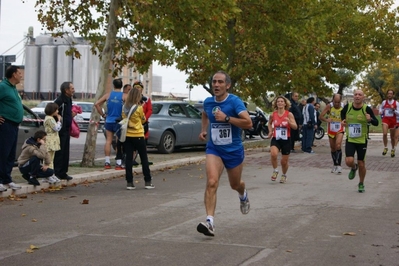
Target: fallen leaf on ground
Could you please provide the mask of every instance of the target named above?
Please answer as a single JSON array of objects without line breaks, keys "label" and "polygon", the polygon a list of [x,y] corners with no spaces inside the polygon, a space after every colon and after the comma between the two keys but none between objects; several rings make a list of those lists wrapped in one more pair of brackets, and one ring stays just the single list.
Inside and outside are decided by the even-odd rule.
[{"label": "fallen leaf on ground", "polygon": [[356,236],[356,233],[352,232],[347,232],[343,233],[343,235]]},{"label": "fallen leaf on ground", "polygon": [[30,221],[34,222],[37,222],[37,219],[33,219]]},{"label": "fallen leaf on ground", "polygon": [[26,253],[33,253],[34,251],[30,249],[28,249],[27,248]]},{"label": "fallen leaf on ground", "polygon": [[89,204],[89,200],[85,199],[84,199],[81,204]]},{"label": "fallen leaf on ground", "polygon": [[30,245],[30,249],[32,250],[39,249],[39,248],[33,245]]}]

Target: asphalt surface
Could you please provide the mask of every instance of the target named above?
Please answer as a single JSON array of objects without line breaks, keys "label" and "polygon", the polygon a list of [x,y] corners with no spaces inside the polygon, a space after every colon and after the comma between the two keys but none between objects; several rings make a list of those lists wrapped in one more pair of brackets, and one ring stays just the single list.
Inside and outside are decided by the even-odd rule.
[{"label": "asphalt surface", "polygon": [[[243,178],[246,183],[252,210],[246,215],[241,215],[237,193],[231,190],[225,173],[221,176],[215,220],[216,237],[207,237],[195,231],[197,224],[206,218],[203,201],[206,178],[204,160],[164,168],[152,171],[155,190],[144,190],[143,178],[138,169],[135,178],[136,190],[128,191],[123,177],[107,177],[94,182],[89,180],[58,191],[28,194],[26,198],[3,199],[0,205],[1,242],[0,247],[0,265],[325,265],[399,265],[399,200],[398,157],[393,158],[381,155],[382,145],[378,136],[372,138],[367,154],[367,174],[365,183],[366,193],[357,193],[358,177],[351,181],[347,179],[348,168],[344,166],[342,175],[330,174],[331,158],[326,140],[317,141],[316,154],[293,153],[290,157],[287,184],[270,181],[271,172],[270,156],[266,149],[247,150]],[[102,172],[113,173],[117,171],[109,170]]]}]

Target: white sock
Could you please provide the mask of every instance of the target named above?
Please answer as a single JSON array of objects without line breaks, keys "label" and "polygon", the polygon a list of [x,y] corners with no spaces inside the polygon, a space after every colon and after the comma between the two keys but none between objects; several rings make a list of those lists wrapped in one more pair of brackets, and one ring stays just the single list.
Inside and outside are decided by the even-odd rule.
[{"label": "white sock", "polygon": [[207,222],[208,220],[213,226],[214,217],[213,216],[209,216],[208,214],[207,218]]},{"label": "white sock", "polygon": [[122,164],[122,160],[121,159],[117,159],[116,162],[119,166],[120,165]]},{"label": "white sock", "polygon": [[110,163],[110,156],[105,156],[105,163]]},{"label": "white sock", "polygon": [[247,194],[246,190],[244,190],[244,194],[242,195],[239,194],[240,201],[241,200],[245,200],[247,196]]},{"label": "white sock", "polygon": [[278,168],[276,168],[275,167],[274,172],[278,172]]}]

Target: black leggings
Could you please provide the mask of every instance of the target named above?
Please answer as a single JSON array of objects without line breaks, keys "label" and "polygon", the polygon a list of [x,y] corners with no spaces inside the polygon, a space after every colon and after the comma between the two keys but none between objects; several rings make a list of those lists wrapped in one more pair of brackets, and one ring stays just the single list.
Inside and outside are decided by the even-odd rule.
[{"label": "black leggings", "polygon": [[133,171],[132,169],[133,153],[136,149],[140,156],[143,172],[145,182],[151,182],[152,177],[150,172],[147,153],[146,141],[144,137],[126,137],[126,139],[123,146],[126,153],[126,160],[125,164],[126,176],[126,181],[129,183],[133,182]]}]

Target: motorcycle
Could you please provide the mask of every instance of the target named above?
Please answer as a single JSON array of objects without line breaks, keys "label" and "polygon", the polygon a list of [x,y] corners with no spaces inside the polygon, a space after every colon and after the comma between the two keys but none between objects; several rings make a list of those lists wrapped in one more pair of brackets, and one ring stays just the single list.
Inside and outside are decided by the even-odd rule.
[{"label": "motorcycle", "polygon": [[256,107],[256,111],[249,111],[250,116],[252,121],[252,125],[253,125],[251,129],[247,129],[244,131],[245,135],[249,135],[250,138],[255,135],[259,135],[262,139],[267,139],[269,131],[267,126],[268,120],[264,111],[258,107]]},{"label": "motorcycle", "polygon": [[314,131],[314,135],[315,139],[319,140],[323,138],[325,134],[325,131],[323,127],[322,126],[318,126],[318,128]]}]

